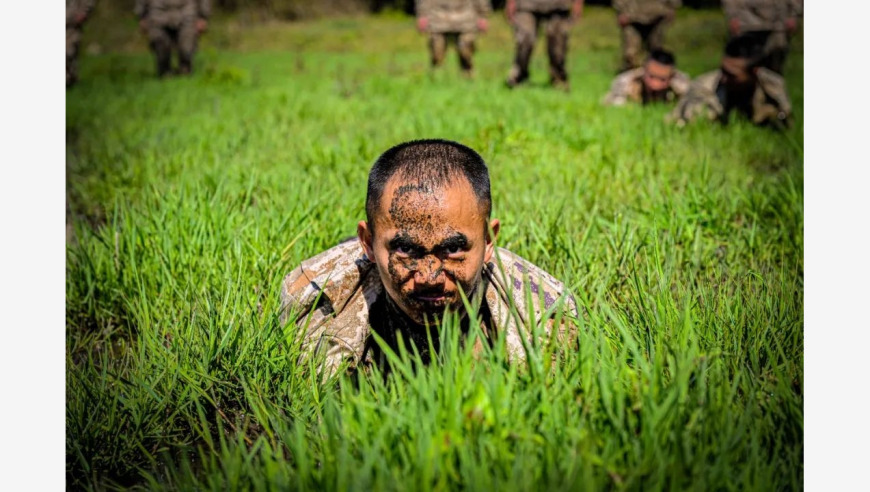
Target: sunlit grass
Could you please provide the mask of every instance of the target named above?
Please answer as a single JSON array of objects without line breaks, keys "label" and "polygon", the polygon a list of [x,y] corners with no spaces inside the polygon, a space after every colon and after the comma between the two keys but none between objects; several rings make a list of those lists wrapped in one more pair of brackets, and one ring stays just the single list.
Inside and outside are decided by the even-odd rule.
[{"label": "sunlit grass", "polygon": [[[661,124],[667,108],[602,108],[598,104],[618,64],[618,38],[611,11],[592,8],[572,36],[570,94],[549,90],[542,47],[535,48],[532,86],[511,92],[501,85],[510,63],[510,31],[500,19],[480,44],[475,81],[461,80],[452,52],[444,71],[430,76],[423,41],[408,19],[363,17],[293,24],[241,25],[229,18],[214,21],[191,79],[153,80],[151,60],[133,36],[95,17],[86,44],[112,38],[112,53],[82,56],[80,84],[67,93],[67,196],[70,230],[67,254],[67,481],[72,488],[140,485],[147,488],[572,490],[598,488],[775,490],[800,488],[803,480],[803,80],[799,37],[786,69],[798,125],[782,135],[738,121],[726,128],[704,123],[680,130]],[[446,343],[440,364],[414,372],[411,354],[398,354],[394,376],[323,382],[297,360],[296,330],[278,321],[280,279],[300,261],[352,235],[363,211],[366,172],[379,153],[401,141],[425,137],[453,138],[480,151],[491,167],[495,215],[504,223],[499,243],[556,275],[572,288],[582,310],[578,342],[545,367],[507,365],[498,348],[477,360],[456,343]],[[715,67],[724,32],[717,12],[681,12],[670,38],[683,68],[694,76]]]}]

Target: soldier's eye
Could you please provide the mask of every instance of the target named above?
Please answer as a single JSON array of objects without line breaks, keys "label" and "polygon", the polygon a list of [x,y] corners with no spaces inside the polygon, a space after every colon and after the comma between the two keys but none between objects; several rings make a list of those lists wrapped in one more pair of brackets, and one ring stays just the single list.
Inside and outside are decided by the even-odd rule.
[{"label": "soldier's eye", "polygon": [[452,245],[454,246],[449,246],[446,248],[446,252],[450,255],[454,255],[462,252],[463,251],[461,247],[460,246]]},{"label": "soldier's eye", "polygon": [[409,246],[399,245],[400,246],[396,246],[395,251],[400,254],[405,255],[410,255],[412,251],[412,250]]}]

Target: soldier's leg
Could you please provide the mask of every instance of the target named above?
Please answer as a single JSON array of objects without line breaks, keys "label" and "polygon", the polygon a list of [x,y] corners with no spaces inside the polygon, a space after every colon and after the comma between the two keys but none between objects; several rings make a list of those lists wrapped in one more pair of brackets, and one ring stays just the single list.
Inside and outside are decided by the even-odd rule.
[{"label": "soldier's leg", "polygon": [[172,41],[169,33],[165,27],[151,24],[148,28],[148,35],[151,49],[154,54],[156,62],[156,68],[158,77],[162,77],[169,74],[171,66],[171,51]]},{"label": "soldier's leg", "polygon": [[72,27],[66,27],[66,87],[69,88],[77,82],[78,78],[77,55],[81,34],[80,30]]},{"label": "soldier's leg", "polygon": [[465,75],[470,76],[473,69],[473,57],[475,50],[475,45],[476,33],[472,32],[462,32],[464,33],[459,33],[457,41],[457,49],[459,56],[460,65],[461,69]]},{"label": "soldier's leg", "polygon": [[640,58],[643,40],[637,24],[629,23],[622,30],[622,66],[620,72],[641,66],[642,62]]},{"label": "soldier's leg", "polygon": [[522,11],[523,12],[516,12],[514,17],[515,47],[515,59],[507,80],[507,84],[512,87],[523,82],[528,79],[529,74],[528,69],[532,52],[537,35],[536,28],[536,19],[534,13]]},{"label": "soldier's leg", "polygon": [[665,31],[667,26],[667,22],[664,17],[660,17],[648,25],[648,29],[646,37],[646,45],[649,52],[664,49],[664,45]]},{"label": "soldier's leg", "polygon": [[428,46],[429,46],[431,65],[433,68],[441,65],[445,56],[446,46],[446,35],[443,33],[430,33]]},{"label": "soldier's leg", "polygon": [[570,14],[567,12],[558,12],[550,14],[546,22],[546,29],[547,47],[549,59],[550,75],[551,83],[561,88],[567,89],[568,75],[565,67],[565,63],[568,47],[568,39],[570,28]]},{"label": "soldier's leg", "polygon": [[179,70],[181,74],[190,74],[193,69],[193,60],[197,47],[198,33],[196,29],[195,21],[192,19],[181,24],[177,34],[177,41],[179,61]]}]

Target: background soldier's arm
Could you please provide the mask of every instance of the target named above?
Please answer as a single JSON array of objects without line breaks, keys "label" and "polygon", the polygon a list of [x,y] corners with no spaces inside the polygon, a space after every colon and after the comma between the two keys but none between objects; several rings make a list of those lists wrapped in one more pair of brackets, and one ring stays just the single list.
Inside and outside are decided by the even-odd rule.
[{"label": "background soldier's arm", "polygon": [[725,13],[726,18],[729,19],[738,18],[741,10],[744,8],[744,0],[722,0],[722,6]]},{"label": "background soldier's arm", "polygon": [[671,89],[677,97],[681,97],[685,95],[688,91],[691,83],[691,80],[688,75],[681,71],[677,71],[671,81]]},{"label": "background soldier's arm", "polygon": [[198,10],[198,16],[203,19],[209,19],[211,12],[211,0],[198,0],[197,4]]},{"label": "background soldier's arm", "polygon": [[700,76],[691,83],[686,94],[680,98],[674,110],[666,116],[665,121],[673,123],[681,127],[699,118],[711,120],[720,119],[726,116],[725,110],[716,92],[717,84],[719,79],[717,73],[708,73]]},{"label": "background soldier's arm", "polygon": [[617,11],[618,14],[625,12],[628,8],[629,0],[613,0],[612,4],[613,8]]},{"label": "background soldier's arm", "polygon": [[429,17],[433,8],[432,4],[432,0],[416,0],[416,6],[415,10],[418,18]]},{"label": "background soldier's arm", "polygon": [[582,16],[584,5],[584,0],[575,0],[572,7],[572,19],[578,19]]},{"label": "background soldier's arm", "polygon": [[674,10],[679,9],[682,5],[682,0],[669,0],[667,3],[670,8]]},{"label": "background soldier's arm", "polygon": [[134,15],[140,19],[144,18],[147,14],[148,8],[148,4],[147,0],[136,0],[134,7]]},{"label": "background soldier's arm", "polygon": [[479,17],[484,18],[488,17],[492,13],[492,8],[490,0],[475,0],[475,10]]},{"label": "background soldier's arm", "polygon": [[803,0],[788,0],[788,16],[794,18],[801,18],[803,14]]},{"label": "background soldier's arm", "polygon": [[84,0],[80,3],[82,4],[81,9],[84,15],[87,17],[95,7],[95,1],[97,0]]},{"label": "background soldier's arm", "polygon": [[627,95],[626,84],[623,76],[617,76],[612,83],[609,91],[602,100],[602,104],[606,106],[621,106],[626,104],[628,99]]},{"label": "background soldier's arm", "polygon": [[769,101],[774,104],[767,103],[762,105],[763,109],[758,111],[758,115],[756,123],[762,123],[766,120],[777,126],[790,126],[791,120],[792,107],[788,95],[784,78],[775,72],[762,67],[758,71],[757,76],[764,93]]}]

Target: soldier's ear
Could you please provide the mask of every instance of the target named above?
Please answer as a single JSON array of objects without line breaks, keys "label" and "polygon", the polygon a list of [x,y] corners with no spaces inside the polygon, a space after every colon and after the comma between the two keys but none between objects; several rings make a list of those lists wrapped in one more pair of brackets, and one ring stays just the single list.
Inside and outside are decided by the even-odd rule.
[{"label": "soldier's ear", "polygon": [[358,223],[357,232],[360,243],[367,257],[374,262],[374,257],[372,244],[373,238],[372,230],[371,229],[366,221],[359,221]]},{"label": "soldier's ear", "polygon": [[495,244],[500,228],[500,221],[497,219],[493,219],[489,222],[486,237],[486,242],[484,260],[485,263],[490,261],[491,258],[494,251]]}]

